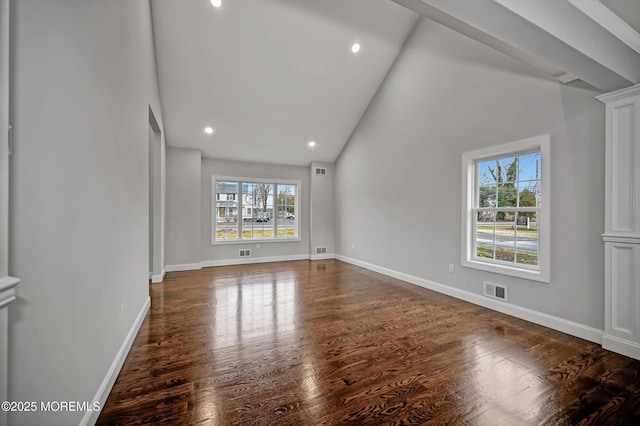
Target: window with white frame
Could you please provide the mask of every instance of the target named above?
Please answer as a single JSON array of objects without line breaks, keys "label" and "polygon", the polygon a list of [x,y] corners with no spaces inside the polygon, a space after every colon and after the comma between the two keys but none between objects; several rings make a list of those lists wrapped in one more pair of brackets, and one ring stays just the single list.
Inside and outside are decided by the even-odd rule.
[{"label": "window with white frame", "polygon": [[266,240],[280,241],[298,239],[299,235],[298,204],[300,182],[294,181],[230,178],[214,177],[212,179],[213,202],[212,227],[212,243]]},{"label": "window with white frame", "polygon": [[549,283],[550,238],[549,231],[550,210],[549,205],[549,135],[538,137],[474,151],[463,154],[463,220],[462,263],[465,266]]}]

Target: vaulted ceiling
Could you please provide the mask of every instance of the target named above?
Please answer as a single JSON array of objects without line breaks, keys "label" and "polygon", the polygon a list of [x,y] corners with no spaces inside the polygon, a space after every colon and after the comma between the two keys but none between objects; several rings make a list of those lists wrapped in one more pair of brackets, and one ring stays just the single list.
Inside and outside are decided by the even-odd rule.
[{"label": "vaulted ceiling", "polygon": [[[167,143],[171,146],[200,149],[205,157],[279,164],[307,165],[312,161],[335,161],[355,128],[420,16],[436,21],[547,73],[564,84],[574,84],[579,79],[602,93],[640,83],[640,0],[221,0],[221,7],[213,7],[211,0],[151,0],[160,89]],[[354,54],[351,49],[354,43],[360,44],[360,51]],[[213,133],[205,134],[204,127],[212,127]],[[307,146],[310,141],[317,142],[314,148]]]},{"label": "vaulted ceiling", "polygon": [[[205,156],[227,159],[283,164],[307,165],[312,161],[335,161],[418,19],[417,13],[387,0],[223,0],[220,8],[213,8],[209,0],[153,0],[152,7],[161,96],[167,141],[170,145],[200,149]],[[353,43],[360,43],[361,49],[356,55],[351,50]],[[215,129],[211,136],[203,132],[207,125]],[[307,144],[313,140],[317,145],[312,149]]]}]

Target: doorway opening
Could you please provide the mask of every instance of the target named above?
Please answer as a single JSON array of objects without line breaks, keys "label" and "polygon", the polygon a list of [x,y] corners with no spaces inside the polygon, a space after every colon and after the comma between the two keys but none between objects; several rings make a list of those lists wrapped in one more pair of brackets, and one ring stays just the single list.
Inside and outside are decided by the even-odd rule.
[{"label": "doorway opening", "polygon": [[163,273],[162,244],[161,245],[162,231],[162,195],[161,148],[161,131],[156,119],[151,109],[149,109],[149,126],[148,130],[149,150],[149,159],[148,163],[149,167],[149,208],[148,212],[149,232],[149,276],[152,282],[161,282]]}]

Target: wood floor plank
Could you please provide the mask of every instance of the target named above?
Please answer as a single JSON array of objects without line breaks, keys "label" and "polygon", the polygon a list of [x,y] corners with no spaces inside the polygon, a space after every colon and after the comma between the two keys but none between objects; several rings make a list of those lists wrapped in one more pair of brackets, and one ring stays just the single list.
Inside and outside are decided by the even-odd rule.
[{"label": "wood floor plank", "polygon": [[98,420],[98,424],[175,425],[315,425],[360,424],[559,425],[640,424],[640,362],[606,351],[598,345],[335,260],[229,266],[167,274],[164,283],[150,285],[152,305]]}]

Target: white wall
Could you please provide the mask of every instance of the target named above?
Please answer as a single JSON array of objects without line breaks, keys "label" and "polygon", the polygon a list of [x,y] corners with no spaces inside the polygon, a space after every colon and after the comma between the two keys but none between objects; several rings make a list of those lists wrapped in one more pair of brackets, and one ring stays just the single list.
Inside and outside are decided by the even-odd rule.
[{"label": "white wall", "polygon": [[167,153],[167,265],[175,266],[180,265],[199,264],[201,259],[200,250],[200,242],[202,238],[201,223],[201,154],[199,150],[168,147]]},{"label": "white wall", "polygon": [[[481,295],[485,278],[509,286],[509,303],[599,329],[603,329],[603,246],[600,236],[603,231],[604,175],[604,107],[592,98],[597,94],[587,89],[564,86],[489,48],[424,18],[410,38],[336,164],[337,253],[352,258]],[[466,151],[546,134],[551,134],[551,164],[553,176],[551,197],[552,221],[551,284],[545,284],[461,267],[461,154]],[[457,265],[454,273],[448,273],[448,263]]]},{"label": "white wall", "polygon": [[[319,162],[312,162],[310,169],[310,188],[311,192],[310,209],[310,246],[309,251],[312,256],[316,256],[316,247],[327,247],[327,254],[334,254],[335,246],[335,196],[334,192],[335,184],[335,167],[334,163]],[[322,168],[326,169],[326,175],[315,175],[315,168]]]},{"label": "white wall", "polygon": [[[240,258],[238,253],[240,249],[250,248],[252,252],[252,260],[256,262],[259,258],[303,256],[309,254],[309,202],[310,196],[309,169],[305,167],[277,165],[220,160],[202,157],[201,187],[202,211],[201,222],[202,226],[201,239],[201,255],[204,262],[217,262],[236,261]],[[257,248],[256,243],[230,244],[211,244],[212,229],[212,179],[213,175],[220,176],[292,180],[301,181],[298,216],[300,237],[300,241],[272,242],[260,242],[260,248]]]},{"label": "white wall", "polygon": [[[150,105],[162,127],[149,6],[148,0],[123,1],[79,0],[54,1],[22,0],[13,2],[13,120],[16,131],[12,161],[11,248],[10,272],[21,278],[17,301],[10,306],[9,399],[16,401],[93,401],[148,296],[148,117]],[[10,424],[70,425],[80,423],[83,412],[10,413]],[[121,304],[126,306],[121,320]]]}]

